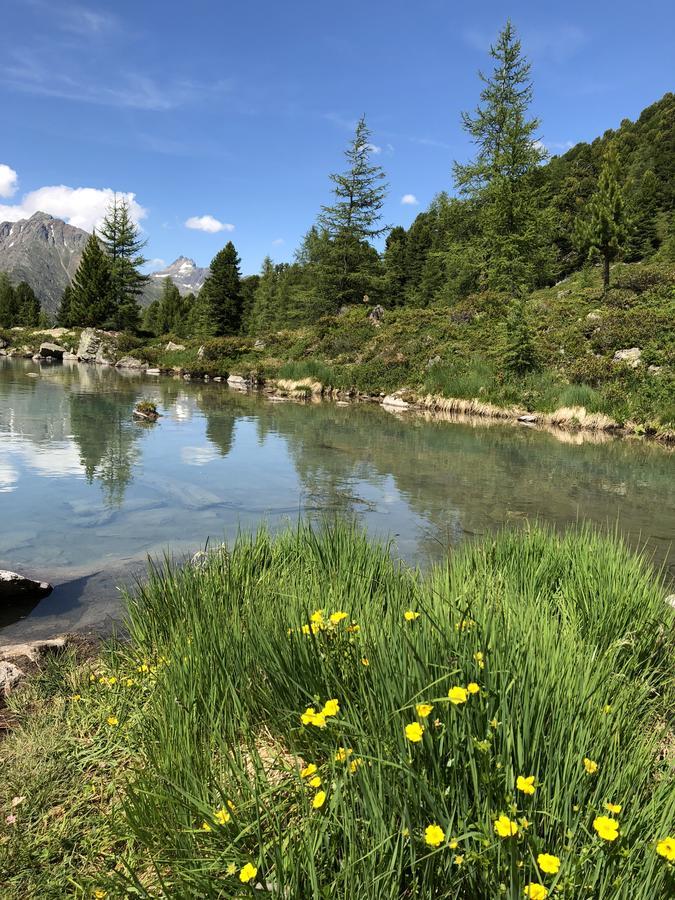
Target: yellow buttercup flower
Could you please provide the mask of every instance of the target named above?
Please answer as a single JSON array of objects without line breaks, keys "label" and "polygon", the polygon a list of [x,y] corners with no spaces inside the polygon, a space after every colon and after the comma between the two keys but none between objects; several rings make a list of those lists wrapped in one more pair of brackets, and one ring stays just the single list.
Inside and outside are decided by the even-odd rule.
[{"label": "yellow buttercup flower", "polygon": [[675,861],[675,837],[668,836],[658,842],[656,848],[656,852],[667,860],[671,862]]},{"label": "yellow buttercup flower", "polygon": [[342,611],[336,611],[330,615],[330,622],[335,625],[339,624],[342,621],[347,618],[347,613]]},{"label": "yellow buttercup flower", "polygon": [[317,712],[313,707],[308,707],[301,716],[301,721],[304,726],[310,724],[322,728],[326,726],[326,711]]},{"label": "yellow buttercup flower", "polygon": [[494,823],[494,829],[497,835],[502,838],[509,838],[517,835],[518,831],[517,823],[502,813]]},{"label": "yellow buttercup flower", "polygon": [[226,869],[226,874],[231,876],[235,874],[237,869],[237,867],[235,863],[229,863]]},{"label": "yellow buttercup flower", "polygon": [[448,845],[451,850],[457,849],[459,845],[458,840],[454,838],[450,840]]},{"label": "yellow buttercup flower", "polygon": [[119,721],[117,717],[115,716],[109,716],[106,720],[108,725],[112,727],[115,727],[119,725]]},{"label": "yellow buttercup flower", "polygon": [[479,667],[479,668],[483,669],[485,667],[484,654],[478,650],[473,656]]},{"label": "yellow buttercup flower", "polygon": [[312,788],[316,788],[320,787],[322,782],[320,776],[317,775],[310,779],[308,783]]},{"label": "yellow buttercup flower", "polygon": [[433,706],[430,704],[422,703],[416,705],[416,714],[421,718],[427,718],[433,709]]},{"label": "yellow buttercup flower", "polygon": [[458,854],[453,857],[453,863],[458,866],[462,865],[464,861],[464,856]]},{"label": "yellow buttercup flower", "polygon": [[524,889],[524,895],[531,900],[546,900],[548,895],[548,891],[546,887],[538,883],[530,882]]},{"label": "yellow buttercup flower", "polygon": [[425,830],[424,838],[427,845],[436,848],[445,840],[445,834],[442,828],[436,824],[430,824]]},{"label": "yellow buttercup flower", "polygon": [[475,682],[470,682],[467,686],[467,690],[469,694],[474,695],[479,693],[480,689],[479,685]]},{"label": "yellow buttercup flower", "polygon": [[534,784],[535,780],[535,776],[518,776],[516,783],[516,788],[520,791],[528,795],[534,794],[536,789]]},{"label": "yellow buttercup flower", "polygon": [[416,743],[421,741],[422,739],[425,728],[416,721],[405,726],[405,737],[411,742]]},{"label": "yellow buttercup flower", "polygon": [[316,714],[316,710],[312,707],[308,707],[305,711],[301,716],[301,720],[302,724],[306,725],[311,723],[312,719]]},{"label": "yellow buttercup flower", "polygon": [[356,758],[350,762],[349,766],[349,770],[350,774],[355,774],[359,766],[363,765],[363,760],[360,758]]},{"label": "yellow buttercup flower", "polygon": [[598,770],[598,763],[584,756],[583,764],[587,774],[591,775],[596,773]]},{"label": "yellow buttercup flower", "polygon": [[404,613],[404,617],[405,621],[410,622],[416,620],[420,616],[419,612],[411,610],[406,610]]},{"label": "yellow buttercup flower", "polygon": [[316,610],[311,614],[310,618],[310,622],[319,625],[323,624],[324,620],[323,614],[323,610]]},{"label": "yellow buttercup flower", "polygon": [[231,817],[230,813],[222,807],[215,811],[214,816],[215,820],[221,825],[225,825],[230,821]]},{"label": "yellow buttercup flower", "polygon": [[608,704],[606,704],[603,708],[603,712],[606,716],[612,712],[612,706]]},{"label": "yellow buttercup flower", "polygon": [[354,751],[350,748],[339,747],[337,752],[335,756],[335,761],[341,762],[345,762],[349,756],[351,756]]},{"label": "yellow buttercup flower", "polygon": [[309,778],[317,772],[317,767],[314,763],[310,763],[305,767],[301,770],[300,774],[302,778]]},{"label": "yellow buttercup flower", "polygon": [[351,634],[355,634],[359,632],[360,630],[360,625],[354,622],[353,622],[348,626],[347,627],[347,632]]},{"label": "yellow buttercup flower", "polygon": [[617,814],[621,813],[622,806],[618,804],[614,804],[610,802],[605,802],[603,807],[613,814]]},{"label": "yellow buttercup flower", "polygon": [[361,660],[361,664],[366,667],[370,665],[369,661],[367,657],[363,657]]},{"label": "yellow buttercup flower", "polygon": [[547,874],[557,874],[560,868],[561,862],[557,856],[544,853],[540,853],[537,858],[537,863],[541,871]]},{"label": "yellow buttercup flower", "polygon": [[339,709],[339,703],[337,699],[329,699],[324,705],[322,712],[323,715],[327,717],[334,717],[338,715]]},{"label": "yellow buttercup flower", "polygon": [[597,833],[603,840],[610,841],[616,840],[619,834],[619,822],[607,816],[599,816],[594,819],[593,823],[593,827]]},{"label": "yellow buttercup flower", "polygon": [[101,889],[96,889],[93,895],[96,900],[102,900],[107,897],[107,893],[105,890]]},{"label": "yellow buttercup flower", "polygon": [[210,825],[205,821],[201,824],[201,829],[206,832],[208,832],[212,831],[212,829]]},{"label": "yellow buttercup flower", "polygon": [[239,877],[240,881],[245,884],[249,882],[256,877],[257,873],[257,868],[250,863],[248,863],[240,870]]},{"label": "yellow buttercup flower", "polygon": [[72,702],[76,702],[81,700],[82,698],[80,694],[74,694],[69,698]]},{"label": "yellow buttercup flower", "polygon": [[453,686],[448,692],[448,697],[451,703],[455,705],[459,705],[465,703],[468,698],[468,690],[460,686]]},{"label": "yellow buttercup flower", "polygon": [[313,799],[312,804],[313,809],[319,809],[324,805],[326,798],[326,791],[321,790],[316,793]]}]

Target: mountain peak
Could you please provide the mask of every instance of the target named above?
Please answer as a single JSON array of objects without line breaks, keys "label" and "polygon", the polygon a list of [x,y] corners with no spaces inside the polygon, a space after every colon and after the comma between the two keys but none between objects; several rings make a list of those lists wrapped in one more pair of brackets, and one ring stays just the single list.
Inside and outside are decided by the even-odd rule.
[{"label": "mountain peak", "polygon": [[42,211],[37,211],[29,217],[27,221],[50,220],[54,220],[53,216]]}]

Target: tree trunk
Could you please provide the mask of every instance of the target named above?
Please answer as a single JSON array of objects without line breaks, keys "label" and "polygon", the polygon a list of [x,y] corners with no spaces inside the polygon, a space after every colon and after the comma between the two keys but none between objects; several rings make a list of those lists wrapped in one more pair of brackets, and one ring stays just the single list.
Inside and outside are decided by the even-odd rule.
[{"label": "tree trunk", "polygon": [[603,256],[603,292],[607,292],[610,282],[610,261],[609,256]]}]

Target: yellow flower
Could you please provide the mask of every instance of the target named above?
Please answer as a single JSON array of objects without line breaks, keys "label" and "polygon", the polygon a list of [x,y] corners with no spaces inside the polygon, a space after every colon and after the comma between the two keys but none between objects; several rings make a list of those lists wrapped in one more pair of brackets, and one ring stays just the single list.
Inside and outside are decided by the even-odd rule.
[{"label": "yellow flower", "polygon": [[489,726],[494,729],[498,728],[501,723],[500,723],[496,717],[489,721]]},{"label": "yellow flower", "polygon": [[309,778],[317,772],[317,766],[313,763],[311,763],[301,770],[300,774],[302,778]]},{"label": "yellow flower", "polygon": [[410,622],[416,620],[420,616],[419,612],[411,610],[406,610],[404,613],[404,617],[405,621]]},{"label": "yellow flower", "polygon": [[528,795],[531,795],[535,793],[535,776],[518,776],[516,783],[516,788],[520,791]]},{"label": "yellow flower", "polygon": [[469,630],[476,624],[475,621],[470,618],[460,620],[456,625],[455,623],[455,631],[465,631]]},{"label": "yellow flower", "polygon": [[347,613],[342,611],[337,611],[330,615],[330,622],[335,625],[339,624],[342,621],[347,618]]},{"label": "yellow flower", "polygon": [[433,709],[433,705],[422,703],[416,705],[416,714],[421,718],[427,718]]},{"label": "yellow flower", "polygon": [[230,821],[231,817],[230,813],[222,807],[215,811],[214,816],[217,822],[221,825],[225,825]]},{"label": "yellow flower", "polygon": [[237,809],[233,801],[229,800],[227,800],[227,805],[229,809],[233,812]]},{"label": "yellow flower", "polygon": [[369,660],[367,657],[363,657],[361,660],[361,664],[364,666],[369,666]]},{"label": "yellow flower", "polygon": [[315,795],[312,802],[312,807],[315,809],[319,809],[324,805],[326,798],[326,792],[320,789]]},{"label": "yellow flower", "polygon": [[80,694],[73,694],[69,699],[74,702],[80,701],[82,698]]},{"label": "yellow flower", "polygon": [[201,829],[206,832],[208,832],[212,831],[212,829],[210,825],[205,821],[201,824]]},{"label": "yellow flower", "polygon": [[405,737],[411,742],[416,743],[421,741],[425,728],[416,721],[405,726]]},{"label": "yellow flower", "polygon": [[333,717],[338,715],[339,709],[339,703],[337,699],[329,699],[324,705],[322,712],[323,715],[327,717]]},{"label": "yellow flower", "polygon": [[675,837],[669,836],[664,838],[657,843],[656,850],[657,853],[666,859],[671,862],[675,861]]},{"label": "yellow flower", "polygon": [[494,829],[497,835],[502,838],[509,838],[514,836],[518,833],[517,822],[510,820],[508,816],[501,814],[494,823]]},{"label": "yellow flower", "polygon": [[317,727],[322,728],[326,726],[326,717],[325,713],[321,712],[313,715],[309,723]]},{"label": "yellow flower", "polygon": [[349,756],[353,754],[353,750],[350,748],[339,747],[337,752],[335,756],[335,761],[341,762],[345,762]]},{"label": "yellow flower", "polygon": [[350,774],[355,774],[359,766],[363,765],[363,760],[360,758],[356,758],[350,762],[349,767]]},{"label": "yellow flower", "polygon": [[128,687],[134,686],[136,683],[134,679],[132,678],[127,678],[124,684]]},{"label": "yellow flower", "polygon": [[529,828],[530,824],[529,820],[525,817],[523,817],[519,819],[519,823],[522,829],[526,829]]},{"label": "yellow flower", "polygon": [[249,883],[252,879],[256,877],[257,873],[257,868],[250,863],[247,863],[240,871],[239,878],[242,883]]},{"label": "yellow flower", "polygon": [[448,692],[448,697],[451,703],[455,705],[459,705],[465,703],[468,697],[467,689],[460,686],[453,686]]},{"label": "yellow flower", "polygon": [[485,666],[484,656],[482,652],[477,651],[473,656],[479,667],[479,668],[483,669]]},{"label": "yellow flower", "polygon": [[530,882],[524,889],[524,895],[531,900],[546,900],[548,893],[546,887],[538,883]]},{"label": "yellow flower", "polygon": [[109,716],[106,721],[109,726],[114,727],[118,726],[119,722],[118,718],[115,716]]},{"label": "yellow flower", "polygon": [[96,681],[96,675],[92,673],[89,677],[89,682],[92,683]]},{"label": "yellow flower", "polygon": [[93,895],[96,900],[102,900],[107,897],[107,893],[105,890],[101,889],[96,889]]},{"label": "yellow flower", "polygon": [[557,874],[560,868],[561,862],[557,856],[544,853],[540,853],[537,858],[537,863],[541,871],[547,874]]},{"label": "yellow flower", "polygon": [[231,876],[235,874],[237,869],[236,864],[234,863],[229,863],[226,869],[226,874]]},{"label": "yellow flower", "polygon": [[311,614],[310,618],[310,622],[319,625],[323,624],[324,620],[323,615],[323,610],[316,610]]},{"label": "yellow flower", "polygon": [[615,820],[606,816],[599,816],[594,819],[593,823],[593,827],[597,833],[603,840],[612,841],[616,840],[619,834],[619,823]]},{"label": "yellow flower", "polygon": [[467,686],[467,690],[469,694],[474,695],[479,693],[480,689],[479,685],[474,682],[470,682]]},{"label": "yellow flower", "polygon": [[605,802],[604,805],[605,809],[614,814],[618,814],[622,811],[622,806],[618,804],[614,804],[610,802]]},{"label": "yellow flower", "polygon": [[113,684],[117,683],[117,678],[114,676],[113,676],[108,679],[108,684],[114,685]]},{"label": "yellow flower", "polygon": [[432,824],[426,827],[424,838],[425,836],[425,841],[428,846],[436,848],[444,841],[445,834],[442,828],[436,824]]},{"label": "yellow flower", "polygon": [[149,672],[149,668],[147,664],[145,663],[144,663],[138,667],[137,670],[140,673],[145,673]]},{"label": "yellow flower", "polygon": [[317,775],[315,776],[309,780],[308,784],[313,788],[317,788],[321,786],[321,780],[320,776]]},{"label": "yellow flower", "polygon": [[454,838],[450,840],[448,845],[450,849],[454,850],[455,848],[456,850],[459,845],[458,840]]},{"label": "yellow flower", "polygon": [[347,627],[347,632],[351,634],[355,634],[359,632],[360,630],[360,625],[354,622],[353,622],[348,626]]},{"label": "yellow flower", "polygon": [[458,854],[453,857],[453,863],[458,866],[462,865],[464,861],[464,856]]},{"label": "yellow flower", "polygon": [[583,763],[587,774],[591,775],[596,773],[598,769],[598,763],[584,756]]},{"label": "yellow flower", "polygon": [[606,704],[603,708],[603,712],[606,716],[612,712],[612,706],[608,704]]},{"label": "yellow flower", "polygon": [[312,707],[308,707],[305,711],[301,716],[301,721],[303,725],[310,724],[313,718],[316,714],[316,710]]}]

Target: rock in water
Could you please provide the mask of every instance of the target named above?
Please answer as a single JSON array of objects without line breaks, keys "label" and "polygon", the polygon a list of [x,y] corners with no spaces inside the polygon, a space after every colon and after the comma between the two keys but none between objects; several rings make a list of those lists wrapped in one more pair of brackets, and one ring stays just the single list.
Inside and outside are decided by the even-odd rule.
[{"label": "rock in water", "polygon": [[137,358],[130,356],[124,356],[116,362],[116,367],[120,368],[139,369],[143,369],[147,368],[147,364]]},{"label": "rock in water", "polygon": [[94,329],[86,328],[81,333],[80,341],[77,352],[77,357],[84,362],[95,362],[98,353],[101,347],[101,339],[96,333]]},{"label": "rock in water", "polygon": [[0,570],[0,601],[5,603],[24,602],[41,599],[48,596],[53,590],[52,585],[46,582],[38,582],[11,571]]},{"label": "rock in water", "polygon": [[39,358],[53,358],[61,360],[66,352],[66,348],[60,346],[54,343],[42,343],[37,354]]}]

